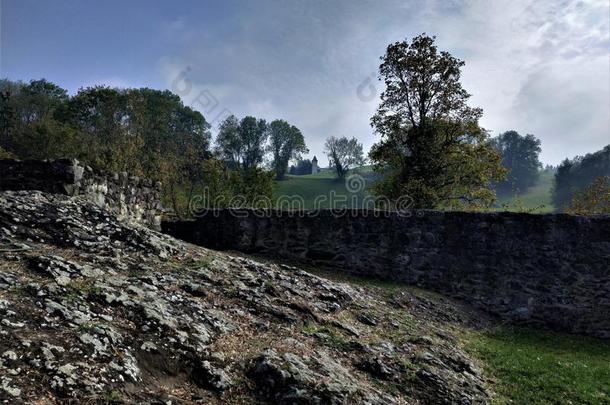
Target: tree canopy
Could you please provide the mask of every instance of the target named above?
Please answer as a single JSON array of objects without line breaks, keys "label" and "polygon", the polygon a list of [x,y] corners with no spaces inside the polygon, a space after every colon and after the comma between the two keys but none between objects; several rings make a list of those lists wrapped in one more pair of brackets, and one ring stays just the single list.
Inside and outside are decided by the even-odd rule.
[{"label": "tree canopy", "polygon": [[325,141],[325,152],[329,159],[331,168],[332,168],[336,171],[338,178],[344,178],[349,170],[357,166],[363,165],[365,161],[363,153],[363,145],[355,138],[348,139],[347,137],[342,137],[338,138],[331,136]]},{"label": "tree canopy", "polygon": [[465,63],[444,51],[439,51],[434,43],[435,38],[423,34],[410,41],[397,42],[388,46],[379,69],[380,75],[386,85],[377,111],[371,120],[372,126],[381,137],[380,141],[373,146],[370,155],[376,171],[384,174],[383,179],[374,186],[375,194],[394,200],[406,195],[412,199],[415,207],[424,208],[489,205],[496,197],[490,186],[491,182],[501,180],[506,172],[500,165],[500,156],[488,143],[488,133],[478,125],[483,110],[468,106],[467,102],[471,95],[460,84],[461,68]]},{"label": "tree canopy", "polygon": [[511,130],[491,139],[491,144],[500,154],[502,158],[502,166],[508,170],[507,179],[496,184],[496,190],[501,194],[506,194],[516,191],[524,191],[536,184],[539,177],[539,172],[542,167],[539,157],[541,150],[541,144],[540,140],[530,134],[524,136],[520,135],[517,131]]},{"label": "tree canopy", "polygon": [[610,176],[598,176],[591,184],[575,194],[566,211],[571,214],[580,215],[610,215]]},{"label": "tree canopy", "polygon": [[259,166],[263,161],[266,149],[266,142],[269,135],[268,124],[264,119],[258,119],[251,116],[247,116],[239,120],[232,114],[221,123],[219,133],[216,140],[216,151],[233,167],[247,172]]},{"label": "tree canopy", "polygon": [[577,193],[593,183],[595,179],[601,176],[610,176],[610,144],[599,151],[582,156],[578,156],[573,159],[565,159],[558,167],[555,175],[552,193],[553,202],[557,210],[565,210]]},{"label": "tree canopy", "polygon": [[82,88],[73,96],[69,96],[65,90],[43,79],[25,83],[0,80],[0,157],[13,157],[22,159],[77,158],[99,169],[113,171],[124,171],[163,182],[164,203],[181,216],[189,214],[189,202],[195,190],[205,188],[228,201],[228,196],[240,196],[243,205],[252,205],[257,197],[271,196],[272,178],[264,171],[256,167],[262,160],[264,149],[261,142],[266,136],[266,123],[248,116],[239,124],[240,136],[245,140],[243,150],[237,150],[240,163],[251,169],[247,176],[236,171],[222,159],[215,159],[210,151],[210,126],[201,113],[185,106],[177,95],[170,92],[144,88],[119,89],[100,86]]},{"label": "tree canopy", "polygon": [[299,160],[302,153],[308,153],[303,135],[299,129],[284,120],[275,120],[270,123],[269,130],[270,133],[269,138],[270,142],[269,146],[273,159],[273,168],[278,180],[283,179],[288,168],[288,164],[291,159]]}]

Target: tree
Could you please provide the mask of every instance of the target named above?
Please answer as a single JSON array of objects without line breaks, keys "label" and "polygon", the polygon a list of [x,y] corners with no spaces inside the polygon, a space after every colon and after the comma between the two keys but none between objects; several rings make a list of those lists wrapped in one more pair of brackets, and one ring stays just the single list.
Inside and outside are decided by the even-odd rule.
[{"label": "tree", "polygon": [[238,119],[234,115],[230,115],[220,124],[218,134],[216,140],[216,151],[225,162],[233,169],[241,169],[241,163],[243,150],[243,145],[240,136],[240,124]]},{"label": "tree", "polygon": [[269,124],[270,142],[269,148],[273,156],[273,167],[276,174],[276,179],[281,180],[283,179],[287,170],[290,159],[299,159],[301,153],[309,152],[305,144],[304,138],[300,130],[294,126],[289,124],[284,120],[274,120]]},{"label": "tree", "polygon": [[219,133],[216,142],[216,148],[217,152],[231,167],[247,172],[257,167],[264,159],[266,141],[269,134],[266,121],[262,119],[257,119],[251,116],[246,116],[238,122],[236,117],[231,115],[221,123]]},{"label": "tree", "polygon": [[[210,126],[202,114],[184,105],[176,94],[147,88],[122,89],[99,86],[80,89],[75,96],[70,97],[65,90],[43,79],[27,84],[0,79],[0,158],[13,157],[21,159],[76,158],[98,169],[110,171],[125,171],[161,182],[163,186],[163,203],[181,217],[188,216],[191,197],[213,183],[212,198],[220,194],[228,203],[235,195],[245,206],[258,205],[257,197],[271,197],[273,174],[256,167],[262,162],[267,134],[266,122],[249,116],[240,121],[233,117],[220,131],[232,142],[219,143],[225,153],[222,161],[212,158],[210,151]],[[224,160],[230,155],[240,167],[229,166]]]},{"label": "tree", "polygon": [[265,145],[268,135],[267,124],[264,119],[257,119],[251,116],[247,116],[240,121],[239,133],[243,144],[243,157],[242,162],[243,170],[247,172],[256,168],[262,163],[265,152]]},{"label": "tree", "polygon": [[576,194],[592,183],[597,177],[604,176],[610,176],[610,144],[599,151],[582,156],[578,156],[573,159],[566,159],[559,165],[555,174],[552,196],[554,207],[560,211],[566,209]]},{"label": "tree", "polygon": [[435,38],[423,34],[409,41],[397,42],[388,46],[380,67],[380,75],[384,79],[386,88],[381,96],[381,103],[371,121],[372,126],[382,139],[371,149],[370,156],[376,171],[383,174],[383,179],[374,186],[375,194],[394,200],[406,195],[410,196],[415,207],[424,208],[477,206],[491,204],[496,196],[490,186],[491,182],[501,180],[505,172],[500,165],[500,155],[488,144],[488,134],[477,124],[483,112],[480,108],[471,108],[466,104],[470,96],[460,83],[460,71],[464,63],[443,51],[439,52],[434,44]]},{"label": "tree", "polygon": [[0,80],[0,147],[22,158],[44,158],[62,157],[46,154],[56,152],[68,139],[61,140],[67,130],[64,126],[55,119],[56,110],[66,103],[68,99],[66,90],[42,78],[41,80],[31,80],[28,84],[6,80]]},{"label": "tree", "polygon": [[138,161],[133,155],[127,156],[124,152],[121,144],[127,141],[134,142],[137,138],[133,136],[128,137],[127,126],[129,116],[127,110],[127,97],[123,91],[103,86],[95,86],[82,89],[63,106],[58,111],[56,116],[61,121],[66,123],[80,132],[87,147],[83,156],[77,156],[98,168],[113,171],[129,171],[135,174],[142,174],[137,166]]},{"label": "tree", "polygon": [[539,171],[542,167],[538,157],[541,150],[541,144],[540,140],[530,134],[522,137],[518,132],[511,130],[491,139],[491,144],[500,154],[502,158],[502,166],[508,169],[507,179],[496,184],[497,193],[506,194],[511,192],[515,189],[523,191],[536,184],[539,176]]},{"label": "tree", "polygon": [[364,164],[365,160],[363,156],[363,148],[362,144],[358,142],[356,138],[349,139],[346,137],[336,138],[332,136],[326,140],[325,147],[325,152],[329,159],[331,167],[335,169],[337,174],[338,178],[344,178],[348,171],[353,168]]},{"label": "tree", "polygon": [[610,176],[599,176],[591,184],[576,194],[572,200],[566,212],[575,215],[606,215],[610,214]]}]

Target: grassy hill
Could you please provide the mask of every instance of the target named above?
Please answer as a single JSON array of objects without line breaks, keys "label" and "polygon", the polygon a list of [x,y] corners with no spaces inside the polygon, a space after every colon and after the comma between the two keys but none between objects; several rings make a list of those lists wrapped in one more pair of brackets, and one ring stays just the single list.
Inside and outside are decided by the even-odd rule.
[{"label": "grassy hill", "polygon": [[[315,175],[294,176],[288,175],[285,180],[276,182],[274,193],[275,200],[281,197],[286,201],[296,201],[296,197],[305,209],[322,208],[328,208],[332,206],[331,199],[337,203],[333,205],[337,208],[347,207],[352,208],[358,208],[369,205],[371,197],[369,189],[375,180],[375,176],[370,166],[364,166],[349,173],[345,180],[337,179],[334,172],[326,169]],[[536,185],[525,192],[499,198],[492,210],[503,211],[521,211],[537,213],[545,213],[554,211],[551,198],[551,191],[554,175],[552,171],[545,170],[541,173],[539,181]],[[315,203],[315,198],[319,198],[319,204]],[[351,179],[352,183],[347,184]]]},{"label": "grassy hill", "polygon": [[274,193],[275,200],[282,198],[292,201],[298,198],[302,203],[304,209],[323,208],[342,208],[347,207],[351,208],[360,207],[366,204],[366,199],[371,197],[368,189],[373,181],[373,173],[369,167],[363,167],[349,173],[344,180],[336,178],[335,172],[328,170],[324,170],[317,174],[297,176],[288,175],[285,180],[276,182]]},{"label": "grassy hill", "polygon": [[554,171],[550,170],[543,170],[540,175],[539,181],[536,185],[522,193],[516,193],[511,196],[499,197],[495,210],[520,211],[525,211],[535,213],[548,213],[554,211],[551,192],[554,176]]}]

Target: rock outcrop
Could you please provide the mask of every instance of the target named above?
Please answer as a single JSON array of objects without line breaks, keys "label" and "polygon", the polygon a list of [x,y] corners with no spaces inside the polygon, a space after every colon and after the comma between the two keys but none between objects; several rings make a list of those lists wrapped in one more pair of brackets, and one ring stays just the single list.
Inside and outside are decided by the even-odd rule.
[{"label": "rock outcrop", "polygon": [[32,191],[8,191],[0,193],[0,399],[9,402],[89,402],[238,403],[323,404],[358,403],[381,404],[408,403],[487,403],[489,396],[479,369],[459,347],[447,326],[465,316],[455,316],[455,309],[402,290],[384,292],[330,281],[293,267],[212,251],[185,243],[142,226],[124,223],[83,197],[71,197]]}]

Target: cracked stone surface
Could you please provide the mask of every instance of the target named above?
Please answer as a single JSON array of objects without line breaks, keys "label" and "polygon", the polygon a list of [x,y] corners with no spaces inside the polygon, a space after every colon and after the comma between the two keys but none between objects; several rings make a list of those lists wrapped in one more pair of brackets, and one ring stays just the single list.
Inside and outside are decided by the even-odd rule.
[{"label": "cracked stone surface", "polygon": [[[358,403],[373,404],[434,403],[463,404],[488,403],[490,396],[479,368],[458,346],[448,324],[468,321],[468,312],[452,311],[453,306],[403,290],[381,294],[377,289],[331,281],[291,266],[196,247],[143,227],[121,223],[105,211],[82,199],[30,191],[0,193],[0,400],[7,402],[108,402],[328,404]],[[480,315],[473,311],[472,320]]]}]

